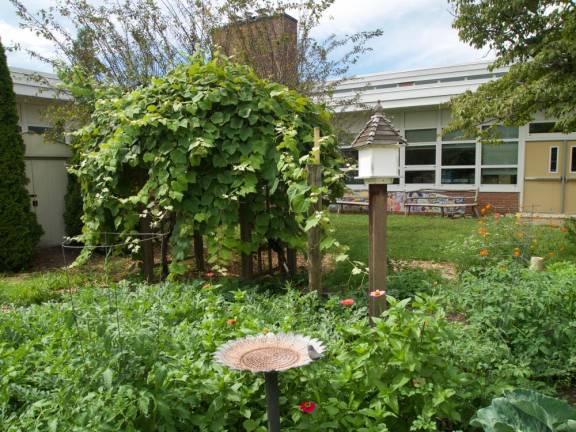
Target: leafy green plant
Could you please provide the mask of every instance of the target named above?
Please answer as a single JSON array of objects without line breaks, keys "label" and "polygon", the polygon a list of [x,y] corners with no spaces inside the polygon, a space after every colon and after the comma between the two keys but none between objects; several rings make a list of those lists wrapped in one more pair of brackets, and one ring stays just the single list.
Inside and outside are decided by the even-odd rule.
[{"label": "leafy green plant", "polygon": [[[305,295],[289,290],[286,294],[271,296],[198,281],[189,284],[135,285],[124,283],[107,288],[83,289],[74,295],[74,303],[43,304],[0,314],[0,421],[5,431],[89,430],[94,431],[266,431],[263,376],[229,370],[213,362],[212,355],[218,346],[232,339],[268,331],[293,331],[320,338],[329,349],[325,358],[307,367],[283,373],[280,380],[282,428],[287,431],[383,431],[436,430],[438,426],[459,422],[457,393],[462,377],[440,347],[441,341],[450,339],[449,326],[436,302],[419,299],[398,301],[389,297],[390,307],[372,328],[367,324],[365,306],[342,306],[335,297],[322,304],[314,293]],[[302,413],[297,406],[308,399],[318,405],[312,413]]]},{"label": "leafy green plant", "polygon": [[505,261],[493,267],[462,274],[459,284],[446,287],[445,296],[446,307],[462,328],[461,338],[464,345],[457,343],[447,348],[458,352],[466,343],[466,339],[484,347],[497,348],[501,354],[497,356],[491,353],[480,362],[468,361],[469,353],[465,350],[458,355],[464,367],[478,369],[480,363],[487,367],[484,375],[511,367],[517,376],[550,383],[565,381],[570,382],[576,375],[576,357],[574,349],[576,342],[576,265],[572,263],[554,263],[544,272],[533,272],[512,261]]},{"label": "leafy green plant", "polygon": [[[182,262],[190,249],[194,230],[206,235],[209,258],[212,262],[229,260],[234,252],[253,252],[268,239],[278,239],[296,248],[305,246],[306,230],[318,225],[324,226],[327,236],[321,244],[325,249],[337,246],[336,240],[330,236],[329,219],[323,211],[308,215],[309,206],[320,198],[333,199],[343,192],[343,175],[340,169],[341,158],[330,124],[330,114],[307,98],[281,85],[259,79],[250,68],[234,64],[225,58],[217,56],[209,62],[197,54],[190,64],[180,66],[163,78],[152,79],[151,84],[122,95],[115,88],[103,93],[92,115],[92,122],[77,133],[81,163],[74,171],[81,183],[84,202],[84,240],[96,245],[99,233],[107,228],[128,234],[138,229],[142,218],[148,218],[154,228],[174,215],[176,221],[170,241],[172,260],[171,271],[177,275],[186,271]],[[323,136],[321,143],[323,187],[311,188],[307,183],[306,167],[313,144],[313,127],[319,127]],[[240,241],[238,229],[240,207],[251,226],[251,241]]]},{"label": "leafy green plant", "polygon": [[478,221],[476,229],[463,241],[461,240],[450,242],[447,248],[452,252],[455,262],[461,270],[468,270],[472,267],[483,268],[496,265],[503,260],[512,260],[524,265],[528,264],[532,256],[542,256],[548,263],[560,261],[571,256],[575,251],[570,248],[566,233],[558,227],[554,227],[521,221],[519,216],[492,214],[490,208],[483,207],[483,215]]},{"label": "leafy green plant", "polygon": [[502,397],[494,399],[489,407],[480,409],[470,423],[474,426],[482,427],[485,432],[510,432],[514,431],[531,432],[563,432],[576,431],[576,408],[570,406],[564,401],[546,396],[537,392],[529,390],[515,390]]},{"label": "leafy green plant", "polygon": [[34,250],[43,232],[42,228],[37,222],[35,213],[31,209],[31,201],[26,186],[28,180],[25,173],[24,155],[25,151],[23,140],[18,123],[18,116],[13,84],[8,67],[4,48],[0,42],[0,173],[0,237],[0,272],[10,272],[19,270],[29,264]]}]

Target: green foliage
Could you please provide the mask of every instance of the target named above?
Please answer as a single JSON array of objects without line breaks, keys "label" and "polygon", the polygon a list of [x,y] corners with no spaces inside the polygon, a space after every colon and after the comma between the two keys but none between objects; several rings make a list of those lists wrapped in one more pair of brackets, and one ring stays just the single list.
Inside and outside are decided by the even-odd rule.
[{"label": "green foliage", "polygon": [[[325,358],[306,367],[285,372],[280,377],[282,428],[287,431],[381,431],[436,430],[440,421],[458,421],[456,393],[462,379],[441,348],[441,341],[451,337],[442,313],[434,301],[397,301],[389,297],[390,307],[373,328],[368,326],[365,307],[340,305],[336,298],[321,304],[314,294],[303,295],[293,291],[273,296],[198,281],[187,285],[164,284],[155,286],[120,284],[107,289],[84,289],[75,294],[73,303],[46,304],[0,314],[0,421],[5,431],[89,430],[94,431],[266,431],[263,376],[229,370],[213,362],[212,356],[217,347],[231,339],[267,331],[297,332],[322,339],[329,349]],[[314,401],[319,407],[311,414],[300,413],[297,405],[304,400]],[[75,320],[73,307],[80,313]]]},{"label": "green foliage", "polygon": [[454,252],[454,260],[460,270],[470,270],[474,267],[479,269],[496,265],[502,261],[513,261],[527,266],[532,256],[539,256],[544,258],[547,264],[571,258],[576,254],[576,248],[570,244],[569,237],[566,229],[562,227],[541,225],[531,222],[523,222],[519,217],[510,215],[502,216],[497,214],[483,216],[478,220],[477,227],[467,238],[449,242],[445,249]]},{"label": "green foliage", "polygon": [[567,432],[576,430],[576,409],[561,400],[555,399],[530,390],[515,390],[502,397],[494,399],[490,406],[479,410],[470,423],[475,426],[482,427],[485,432],[510,432],[514,431],[531,432]]},{"label": "green foliage", "polygon": [[31,211],[30,200],[26,187],[27,181],[24,162],[24,143],[19,130],[15,96],[12,82],[3,46],[0,43],[0,174],[0,238],[0,271],[5,272],[19,270],[29,264],[34,249],[42,234],[42,229],[36,220],[35,214]]},{"label": "green foliage", "polygon": [[[482,270],[479,274],[463,273],[459,284],[446,291],[447,309],[457,318],[462,330],[458,342],[448,347],[466,368],[471,368],[479,381],[473,384],[480,390],[482,377],[486,377],[486,384],[497,390],[496,383],[525,384],[524,379],[537,380],[550,384],[561,382],[570,383],[576,376],[576,357],[574,349],[576,343],[576,265],[569,263],[553,263],[546,272],[536,272],[528,270],[514,262],[504,262],[499,265]],[[514,374],[518,380],[509,380]]]},{"label": "green foliage", "polygon": [[[74,172],[81,182],[84,205],[85,240],[94,244],[98,232],[107,229],[129,233],[137,229],[141,217],[150,216],[154,227],[173,213],[177,221],[170,241],[174,260],[170,269],[174,274],[185,271],[180,261],[189,253],[194,229],[207,235],[210,261],[228,260],[234,251],[252,252],[268,238],[279,239],[294,247],[302,247],[305,242],[305,230],[320,223],[329,232],[328,219],[323,212],[308,216],[308,208],[321,196],[330,200],[343,193],[343,183],[337,144],[331,133],[329,114],[321,107],[286,87],[259,79],[248,67],[234,65],[221,56],[207,62],[197,55],[189,65],[178,67],[164,78],[154,79],[150,85],[118,97],[115,90],[110,97],[98,99],[91,123],[78,133],[81,163]],[[313,127],[320,127],[322,135],[323,186],[317,190],[308,187],[305,169],[313,143]],[[252,242],[240,242],[237,228],[241,202],[248,207],[247,215],[252,225]],[[325,249],[337,245],[334,239],[327,238],[321,243]],[[267,194],[271,205],[266,207]]]},{"label": "green foliage", "polygon": [[421,296],[424,294],[436,294],[439,286],[445,282],[440,273],[435,270],[405,267],[397,270],[389,275],[388,279],[387,292],[394,297],[402,299],[410,297]]},{"label": "green foliage", "polygon": [[[576,7],[574,2],[563,0],[521,0],[506,2],[487,0],[451,0],[456,18],[454,24],[462,40],[479,49],[488,48],[497,54],[493,67],[510,66],[509,72],[499,79],[483,84],[474,92],[469,91],[452,100],[452,120],[449,130],[463,129],[468,136],[479,136],[488,141],[498,140],[498,134],[495,126],[499,124],[520,126],[528,123],[536,112],[543,112],[547,118],[556,119],[556,129],[560,132],[570,132],[576,130],[576,113],[573,108],[573,96],[576,92]],[[493,126],[482,131],[478,126],[486,122],[492,122]]]}]

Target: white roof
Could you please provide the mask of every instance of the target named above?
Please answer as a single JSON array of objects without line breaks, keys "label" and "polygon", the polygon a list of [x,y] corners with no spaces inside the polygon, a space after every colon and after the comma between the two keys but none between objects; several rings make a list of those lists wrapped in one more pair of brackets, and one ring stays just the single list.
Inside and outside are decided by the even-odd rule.
[{"label": "white roof", "polygon": [[9,67],[13,82],[15,94],[19,96],[24,96],[48,99],[52,99],[56,98],[64,100],[70,99],[70,97],[57,90],[57,87],[60,82],[56,74],[41,72],[21,68]]},{"label": "white roof", "polygon": [[[333,102],[336,106],[338,111],[357,111],[365,109],[358,104],[373,106],[379,104],[385,109],[440,105],[448,102],[451,97],[462,93],[468,90],[475,90],[481,84],[502,76],[509,68],[498,68],[490,72],[488,67],[492,62],[477,62],[465,64],[448,66],[397,72],[386,72],[357,76],[341,83],[336,86],[333,97]],[[350,104],[350,99],[359,96],[357,104]]]}]

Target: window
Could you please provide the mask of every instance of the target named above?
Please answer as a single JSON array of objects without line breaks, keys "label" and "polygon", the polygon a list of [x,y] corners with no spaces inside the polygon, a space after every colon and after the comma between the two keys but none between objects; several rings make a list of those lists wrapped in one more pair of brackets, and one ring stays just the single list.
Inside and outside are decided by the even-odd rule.
[{"label": "window", "polygon": [[572,146],[571,149],[570,167],[570,171],[573,173],[576,173],[576,146]]},{"label": "window", "polygon": [[482,147],[482,165],[517,165],[518,161],[518,142],[503,142],[498,144],[484,144]]},{"label": "window", "polygon": [[342,155],[345,160],[344,168],[345,174],[345,184],[363,184],[363,180],[355,178],[358,176],[358,170],[352,168],[357,167],[358,161],[358,151],[350,148],[340,148]]},{"label": "window", "polygon": [[531,134],[550,133],[554,132],[554,130],[555,122],[535,122],[529,124],[529,133]]},{"label": "window", "polygon": [[476,143],[462,143],[458,144],[442,144],[442,165],[447,166],[460,166],[475,165],[476,159]]},{"label": "window", "polygon": [[436,129],[416,129],[412,130],[406,130],[405,135],[406,140],[410,143],[427,142],[436,142]]},{"label": "window", "polygon": [[455,169],[442,169],[442,184],[475,184],[475,168],[466,168],[464,169],[459,168]]},{"label": "window", "polygon": [[552,173],[557,173],[558,171],[558,154],[559,150],[558,146],[553,146],[550,148],[549,167],[549,172]]},{"label": "window", "polygon": [[484,184],[517,184],[517,168],[481,168],[481,183]]},{"label": "window", "polygon": [[405,150],[405,165],[434,165],[436,161],[436,145],[424,145],[412,146],[408,145]]},{"label": "window", "polygon": [[466,136],[463,131],[459,130],[454,131],[450,132],[444,134],[444,132],[442,137],[443,141],[461,141],[465,140],[474,139],[473,137],[466,137]]},{"label": "window", "polygon": [[435,184],[435,170],[426,170],[410,171],[406,170],[405,173],[405,184]]},{"label": "window", "polygon": [[[501,139],[517,139],[519,135],[519,129],[516,127],[508,127],[500,125],[496,125],[496,136]],[[481,127],[484,130],[491,126],[485,125]]]},{"label": "window", "polygon": [[43,134],[51,129],[50,127],[40,126],[28,126],[28,130],[30,133],[39,134]]}]

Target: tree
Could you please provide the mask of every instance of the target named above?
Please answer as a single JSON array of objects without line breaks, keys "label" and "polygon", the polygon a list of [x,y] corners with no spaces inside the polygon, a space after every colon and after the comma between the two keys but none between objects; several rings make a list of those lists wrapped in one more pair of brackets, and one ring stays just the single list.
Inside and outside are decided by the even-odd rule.
[{"label": "tree", "polygon": [[17,271],[29,264],[34,249],[42,234],[42,229],[37,222],[35,214],[31,211],[29,194],[26,188],[27,180],[25,172],[24,155],[24,143],[19,129],[15,95],[3,45],[0,41],[0,170],[1,174],[0,179],[0,272]]},{"label": "tree", "polygon": [[[189,56],[200,50],[208,55],[217,47],[214,41],[215,30],[249,20],[256,16],[274,16],[287,12],[298,18],[297,54],[291,62],[295,60],[299,78],[293,87],[305,94],[328,94],[335,84],[329,78],[344,77],[362,54],[371,50],[367,42],[383,33],[380,29],[364,31],[339,37],[332,35],[320,42],[312,37],[314,30],[335,0],[155,0],[138,0],[111,2],[99,2],[95,6],[84,0],[55,0],[50,8],[32,11],[27,8],[24,0],[10,0],[21,19],[21,25],[34,31],[54,44],[56,55],[51,58],[42,53],[28,51],[31,55],[52,64],[57,69],[80,66],[97,82],[131,88],[147,83],[152,77],[163,76],[177,65],[186,62]],[[273,60],[274,52],[269,50],[263,57]]]},{"label": "tree", "polygon": [[[174,214],[176,222],[171,237],[172,272],[178,274],[186,270],[182,263],[191,248],[194,231],[206,235],[211,263],[229,261],[232,252],[252,253],[271,238],[295,248],[304,248],[307,229],[318,225],[327,226],[329,220],[322,211],[308,216],[309,205],[322,197],[333,200],[343,192],[343,175],[340,170],[341,161],[336,142],[331,133],[330,116],[323,108],[300,94],[281,85],[258,78],[249,67],[232,64],[227,58],[216,56],[211,62],[196,54],[191,64],[179,66],[163,78],[156,78],[148,85],[120,95],[113,88],[108,95],[100,94],[90,123],[76,133],[82,162],[74,171],[81,183],[84,203],[84,239],[90,244],[98,244],[99,233],[110,228],[128,235],[139,229],[140,222],[145,218],[156,229]],[[323,188],[308,187],[305,168],[312,147],[314,126],[322,129]],[[241,239],[237,230],[241,206],[251,224],[251,239]],[[327,249],[338,244],[328,236],[322,243]]]},{"label": "tree", "polygon": [[[520,0],[503,2],[498,0],[448,0],[453,5],[455,16],[454,27],[458,30],[461,39],[477,48],[490,48],[497,56],[491,68],[510,66],[509,71],[500,79],[483,84],[474,92],[467,92],[452,100],[453,121],[450,126],[450,130],[461,129],[468,135],[490,140],[498,138],[496,124],[520,126],[529,122],[535,113],[541,111],[549,118],[556,120],[555,130],[566,133],[576,130],[576,111],[574,103],[576,92],[576,3],[571,0]],[[489,122],[493,126],[482,131],[477,127]]]}]

